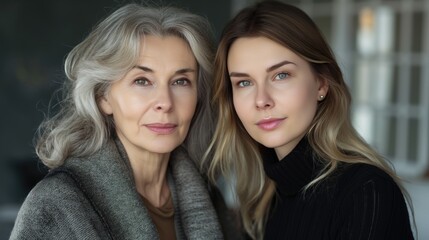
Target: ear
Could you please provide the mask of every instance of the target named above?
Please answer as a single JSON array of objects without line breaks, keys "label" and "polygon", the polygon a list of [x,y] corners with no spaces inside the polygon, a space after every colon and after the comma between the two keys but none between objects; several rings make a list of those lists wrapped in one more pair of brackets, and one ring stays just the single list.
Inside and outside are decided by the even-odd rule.
[{"label": "ear", "polygon": [[[318,94],[317,98],[319,101],[324,99],[326,96],[328,92],[329,88],[329,84],[328,80],[322,77],[321,76],[318,80],[319,85],[318,90]],[[321,97],[322,96],[324,97]]]},{"label": "ear", "polygon": [[102,96],[99,100],[99,105],[101,109],[106,115],[110,115],[113,114],[113,110],[111,105],[108,100],[106,96]]}]

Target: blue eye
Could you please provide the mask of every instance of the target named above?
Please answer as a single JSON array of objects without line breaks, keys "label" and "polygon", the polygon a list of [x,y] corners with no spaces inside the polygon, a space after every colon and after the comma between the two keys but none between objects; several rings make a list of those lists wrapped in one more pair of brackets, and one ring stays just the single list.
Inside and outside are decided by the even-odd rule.
[{"label": "blue eye", "polygon": [[247,80],[243,80],[241,81],[240,81],[236,84],[240,87],[246,87],[251,85],[251,82]]},{"label": "blue eye", "polygon": [[189,80],[185,78],[181,78],[183,79],[179,79],[173,82],[173,85],[187,86],[191,84]]},{"label": "blue eye", "polygon": [[288,73],[280,73],[276,75],[275,78],[277,80],[281,80],[285,79],[291,75]]},{"label": "blue eye", "polygon": [[134,80],[134,83],[137,85],[142,86],[146,86],[151,85],[151,83],[148,79],[144,78],[141,78]]}]

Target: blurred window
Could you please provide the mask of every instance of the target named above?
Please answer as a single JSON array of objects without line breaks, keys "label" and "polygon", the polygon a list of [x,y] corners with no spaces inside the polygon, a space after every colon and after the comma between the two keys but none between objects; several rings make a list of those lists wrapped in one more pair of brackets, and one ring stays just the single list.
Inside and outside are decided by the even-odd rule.
[{"label": "blurred window", "polygon": [[326,38],[330,43],[337,57],[353,96],[352,117],[354,125],[362,136],[383,155],[393,163],[399,175],[410,177],[421,177],[428,171],[429,159],[429,9],[429,1],[425,0],[296,0],[292,1],[284,0],[300,7],[312,17],[324,33]]}]

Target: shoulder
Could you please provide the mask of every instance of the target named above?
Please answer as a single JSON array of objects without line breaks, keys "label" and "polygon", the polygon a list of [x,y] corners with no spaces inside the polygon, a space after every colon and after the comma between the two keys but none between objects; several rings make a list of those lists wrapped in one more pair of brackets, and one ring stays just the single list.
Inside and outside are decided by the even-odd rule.
[{"label": "shoulder", "polygon": [[52,238],[64,236],[69,233],[75,226],[84,224],[93,216],[93,212],[89,210],[90,203],[71,177],[63,173],[58,173],[54,175],[49,175],[39,182],[30,192],[23,203],[20,209],[11,235],[11,239],[39,238]]},{"label": "shoulder", "polygon": [[348,163],[343,163],[337,167],[337,169],[317,185],[316,188],[320,194],[315,196],[324,196],[330,201],[335,201],[336,206],[350,206],[354,204],[366,204],[370,201],[381,203],[382,202],[397,205],[406,206],[404,196],[400,184],[385,171],[382,169],[375,166],[363,163],[356,163],[352,164]]},{"label": "shoulder", "polygon": [[363,203],[369,201],[375,201],[384,202],[386,207],[390,204],[393,206],[398,205],[405,206],[405,200],[399,184],[385,171],[375,166],[362,163],[356,164],[347,164],[341,167],[339,170],[336,187],[339,200],[344,200],[347,202]]},{"label": "shoulder", "polygon": [[375,166],[367,164],[361,163],[355,164],[346,164],[340,168],[339,183],[340,187],[345,188],[350,190],[367,186],[371,186],[379,188],[389,187],[400,190],[398,186],[394,179],[385,171]]},{"label": "shoulder", "polygon": [[[41,207],[47,207],[55,205],[62,202],[74,200],[79,197],[81,193],[71,177],[66,174],[58,173],[54,175],[48,175],[35,186],[30,192],[24,202],[21,208],[21,211],[26,210],[27,207],[32,207],[36,206],[40,208]],[[33,211],[32,209],[28,209],[29,211]]]},{"label": "shoulder", "polygon": [[344,238],[350,234],[358,236],[366,236],[365,239],[396,239],[395,236],[401,236],[400,239],[410,239],[407,237],[412,236],[406,202],[400,187],[389,174],[377,167],[366,164],[352,164],[340,169],[341,174],[338,177],[337,201],[335,201],[337,221],[335,225],[338,229],[333,231],[342,234]]},{"label": "shoulder", "polygon": [[18,220],[22,219],[26,219],[27,216],[32,216],[31,218],[48,214],[54,214],[58,207],[69,202],[73,202],[81,197],[82,194],[74,183],[73,179],[68,176],[69,175],[59,173],[53,176],[49,176],[49,175],[42,180],[30,191],[22,205],[19,212]]}]

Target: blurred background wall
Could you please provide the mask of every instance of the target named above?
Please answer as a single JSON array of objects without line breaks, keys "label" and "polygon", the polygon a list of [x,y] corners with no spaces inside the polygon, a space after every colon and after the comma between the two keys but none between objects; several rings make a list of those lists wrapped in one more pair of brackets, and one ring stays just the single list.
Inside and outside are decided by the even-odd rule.
[{"label": "blurred background wall", "polygon": [[[282,0],[300,7],[316,21],[330,43],[337,57],[353,96],[353,109],[352,113],[354,124],[365,139],[391,161],[400,175],[406,180],[405,186],[409,190],[413,200],[420,239],[429,239],[429,205],[429,183],[428,179],[429,149],[429,31],[429,0]],[[132,1],[108,0],[1,0],[0,8],[0,108],[3,112],[0,116],[0,239],[8,239],[18,209],[28,192],[46,173],[46,169],[36,158],[32,141],[37,127],[48,112],[49,105],[57,102],[52,93],[61,86],[64,79],[63,62],[65,55],[86,36],[97,22],[121,5]],[[210,20],[218,37],[224,25],[236,11],[256,1],[252,0],[220,0],[216,1],[180,0],[162,0],[163,4],[172,4],[205,16]]]}]

